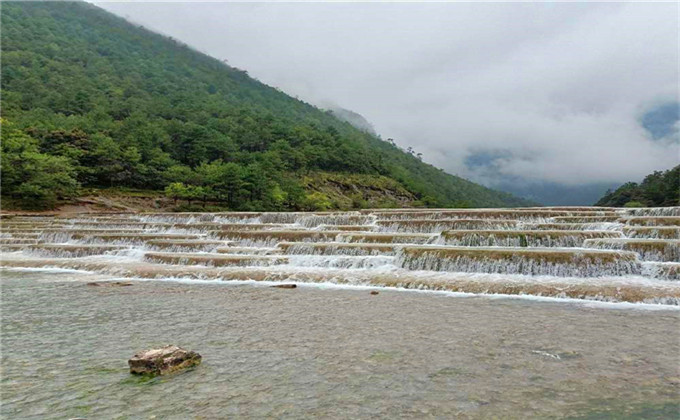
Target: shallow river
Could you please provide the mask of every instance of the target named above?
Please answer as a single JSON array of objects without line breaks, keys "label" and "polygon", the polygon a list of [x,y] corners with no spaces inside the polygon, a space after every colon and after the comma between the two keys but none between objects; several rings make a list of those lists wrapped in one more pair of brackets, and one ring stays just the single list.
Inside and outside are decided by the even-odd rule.
[{"label": "shallow river", "polygon": [[[529,417],[626,418],[676,418],[680,412],[680,311],[669,309],[632,309],[631,305],[537,301],[514,298],[467,297],[380,289],[379,295],[371,295],[367,289],[326,289],[313,286],[279,290],[265,285],[235,285],[216,281],[190,284],[164,281],[133,281],[131,286],[89,286],[86,282],[104,279],[95,275],[4,270],[2,276],[2,418],[151,418],[166,419],[243,417],[316,418],[525,418]],[[204,363],[192,371],[147,381],[129,375],[126,360],[138,350],[170,343],[200,352]]]}]

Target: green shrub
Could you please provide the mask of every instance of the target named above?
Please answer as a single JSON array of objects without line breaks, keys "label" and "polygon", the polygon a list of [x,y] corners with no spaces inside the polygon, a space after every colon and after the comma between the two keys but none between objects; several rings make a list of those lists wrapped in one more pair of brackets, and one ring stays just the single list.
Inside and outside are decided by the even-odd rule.
[{"label": "green shrub", "polygon": [[332,205],[331,201],[325,194],[318,192],[314,192],[307,195],[303,204],[304,210],[311,211],[325,211],[330,209]]}]

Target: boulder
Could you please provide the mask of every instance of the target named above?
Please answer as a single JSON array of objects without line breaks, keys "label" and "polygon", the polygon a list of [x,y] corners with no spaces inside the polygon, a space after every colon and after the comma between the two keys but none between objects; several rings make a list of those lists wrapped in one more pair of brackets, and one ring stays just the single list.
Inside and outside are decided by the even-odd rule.
[{"label": "boulder", "polygon": [[128,362],[131,374],[163,375],[195,366],[201,363],[202,356],[194,351],[189,351],[173,345],[169,345],[161,348],[148,350],[135,354]]}]

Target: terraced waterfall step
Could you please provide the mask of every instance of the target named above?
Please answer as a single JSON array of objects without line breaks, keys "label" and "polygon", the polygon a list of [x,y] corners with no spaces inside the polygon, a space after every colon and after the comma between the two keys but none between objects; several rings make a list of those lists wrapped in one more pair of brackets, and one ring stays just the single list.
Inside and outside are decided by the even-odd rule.
[{"label": "terraced waterfall step", "polygon": [[595,279],[576,277],[557,277],[451,272],[387,272],[372,270],[351,270],[326,268],[312,271],[286,265],[244,267],[234,266],[175,265],[167,264],[111,263],[70,259],[55,259],[29,260],[8,258],[2,262],[5,267],[54,267],[94,271],[132,279],[160,279],[175,278],[226,281],[241,280],[280,282],[355,284],[377,287],[393,287],[407,289],[486,294],[519,295],[582,299],[612,302],[652,303],[674,305],[680,305],[680,281],[652,281],[639,277],[606,276]]},{"label": "terraced waterfall step", "polygon": [[218,230],[224,230],[233,231],[256,230],[260,231],[263,230],[283,230],[292,228],[290,225],[269,223],[270,224],[260,223],[246,223],[238,224],[234,223],[232,224],[215,224]]},{"label": "terraced waterfall step", "polygon": [[7,239],[12,238],[39,238],[41,234],[38,232],[0,232],[0,236]]},{"label": "terraced waterfall step", "polygon": [[278,248],[245,247],[233,246],[229,246],[227,247],[222,247],[215,249],[215,252],[223,254],[236,254],[265,255],[272,255],[281,254],[282,250]]},{"label": "terraced waterfall step", "polygon": [[155,239],[146,241],[146,248],[154,250],[160,250],[172,252],[211,251],[229,244],[225,241],[203,240],[168,239]]},{"label": "terraced waterfall step", "polygon": [[654,216],[638,216],[636,217],[630,217],[623,219],[626,224],[632,226],[675,226],[680,227],[680,216],[668,216],[664,217]]},{"label": "terraced waterfall step", "polygon": [[680,305],[680,207],[657,209],[617,209],[561,206],[549,208],[487,209],[378,209],[344,212],[299,212],[121,213],[54,216],[0,215],[0,266],[11,268],[60,268],[82,270],[113,277],[156,279],[254,280],[259,281],[327,283],[488,294],[511,294]]},{"label": "terraced waterfall step", "polygon": [[323,230],[349,231],[363,231],[367,232],[376,230],[378,228],[374,225],[319,225],[316,229]]},{"label": "terraced waterfall step", "polygon": [[255,244],[259,243],[265,246],[268,244],[274,245],[279,242],[286,241],[304,241],[317,242],[334,240],[338,234],[345,232],[341,231],[322,231],[300,230],[277,230],[255,231],[244,230],[246,231],[227,231],[215,232],[215,236],[224,239],[238,241],[242,243],[248,243]]},{"label": "terraced waterfall step", "polygon": [[146,261],[158,263],[184,265],[226,266],[266,266],[280,264],[284,264],[288,262],[288,258],[277,256],[264,256],[242,255],[235,256],[231,255],[215,254],[193,254],[171,253],[147,253],[143,256]]},{"label": "terraced waterfall step", "polygon": [[680,281],[680,262],[648,262],[643,265],[643,274],[649,277],[654,278],[672,281]]},{"label": "terraced waterfall step", "polygon": [[583,250],[564,248],[543,249],[532,248],[434,247],[403,247],[398,256],[398,266],[411,270],[425,270],[461,272],[498,273],[534,275],[593,277],[605,275],[625,275],[641,273],[641,264],[635,253],[626,251]]},{"label": "terraced waterfall step", "polygon": [[525,230],[579,230],[577,231],[586,230],[602,230],[621,231],[622,224],[617,222],[605,222],[583,223],[532,223],[526,222],[518,225],[518,229]]},{"label": "terraced waterfall step", "polygon": [[72,239],[79,240],[86,243],[91,242],[127,243],[131,244],[135,243],[140,244],[153,240],[165,240],[178,239],[182,240],[197,239],[202,237],[199,235],[173,234],[139,233],[140,234],[124,233],[117,234],[109,233],[103,234],[83,233],[74,233],[70,235]]},{"label": "terraced waterfall step", "polygon": [[121,251],[131,247],[110,245],[80,245],[58,244],[41,244],[39,245],[33,245],[28,247],[26,250],[32,254],[43,256],[49,256],[63,258],[74,258],[97,255],[104,255],[112,252]]},{"label": "terraced waterfall step", "polygon": [[376,225],[383,231],[389,232],[410,233],[438,233],[447,230],[462,229],[460,230],[479,229],[516,229],[521,222],[514,220],[480,219],[460,219],[456,220],[446,219],[409,219],[405,220],[380,220],[376,221]]},{"label": "terraced waterfall step", "polygon": [[608,249],[632,251],[638,253],[644,261],[649,261],[676,262],[680,262],[680,240],[652,239],[620,238],[612,239],[613,238],[606,239],[587,239],[584,244],[585,248]]},{"label": "terraced waterfall step", "polygon": [[622,211],[627,215],[632,216],[642,216],[661,217],[676,216],[680,216],[680,206],[675,207],[667,207],[645,208],[627,208]]},{"label": "terraced waterfall step", "polygon": [[675,227],[665,226],[661,227],[653,226],[646,226],[642,227],[638,226],[633,227],[625,226],[622,230],[625,236],[633,238],[647,238],[670,239],[680,239],[680,227]]},{"label": "terraced waterfall step", "polygon": [[304,227],[311,228],[321,225],[366,225],[371,223],[375,220],[375,216],[370,215],[350,214],[344,215],[333,214],[331,215],[313,215],[300,218],[297,223]]},{"label": "terraced waterfall step", "polygon": [[337,235],[337,239],[339,242],[372,243],[381,243],[385,244],[396,243],[422,244],[430,242],[436,238],[436,235],[430,234],[420,234],[414,233],[410,234],[406,233],[363,233],[365,232],[349,233],[345,232]]},{"label": "terraced waterfall step", "polygon": [[6,253],[7,252],[16,252],[21,251],[28,248],[31,244],[0,244],[0,252]]},{"label": "terraced waterfall step", "polygon": [[40,241],[36,238],[0,238],[0,244],[35,244],[39,242]]},{"label": "terraced waterfall step", "polygon": [[582,215],[576,216],[573,215],[569,216],[556,216],[551,218],[554,222],[561,223],[602,223],[607,222],[611,223],[620,221],[621,217],[618,215],[599,215],[595,216],[589,215]]},{"label": "terraced waterfall step", "polygon": [[385,255],[390,256],[395,255],[400,246],[392,244],[368,243],[340,243],[336,242],[318,243],[290,242],[281,242],[277,246],[283,253],[291,255],[352,255],[356,256],[377,255]]},{"label": "terraced waterfall step", "polygon": [[618,238],[622,236],[620,232],[608,231],[585,231],[563,230],[453,230],[442,232],[440,244],[456,246],[470,246],[474,247],[483,246],[508,247],[582,247],[585,240],[597,238]]},{"label": "terraced waterfall step", "polygon": [[506,209],[502,210],[480,209],[476,210],[451,210],[435,211],[431,210],[425,211],[385,211],[373,213],[380,220],[434,219],[490,219],[513,220],[542,220],[560,218],[577,218],[586,219],[590,221],[614,221],[622,217],[618,213],[610,211],[572,211],[534,210]]}]

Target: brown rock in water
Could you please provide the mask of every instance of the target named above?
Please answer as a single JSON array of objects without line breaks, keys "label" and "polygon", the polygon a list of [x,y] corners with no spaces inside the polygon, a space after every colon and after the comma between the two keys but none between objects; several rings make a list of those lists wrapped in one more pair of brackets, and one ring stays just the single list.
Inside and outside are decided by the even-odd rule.
[{"label": "brown rock in water", "polygon": [[297,287],[297,285],[295,284],[280,284],[282,285],[278,285],[270,286],[276,288],[293,289]]},{"label": "brown rock in water", "polygon": [[195,366],[201,363],[202,356],[196,352],[183,349],[177,346],[170,345],[165,347],[157,349],[151,349],[135,354],[128,362],[132,374],[163,375]]},{"label": "brown rock in water", "polygon": [[374,290],[370,291],[370,294],[373,295],[378,295],[379,293],[378,291]]}]

